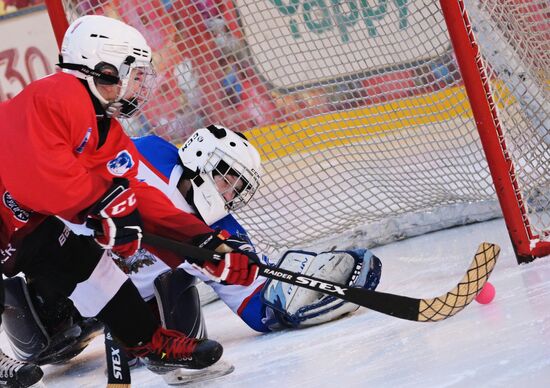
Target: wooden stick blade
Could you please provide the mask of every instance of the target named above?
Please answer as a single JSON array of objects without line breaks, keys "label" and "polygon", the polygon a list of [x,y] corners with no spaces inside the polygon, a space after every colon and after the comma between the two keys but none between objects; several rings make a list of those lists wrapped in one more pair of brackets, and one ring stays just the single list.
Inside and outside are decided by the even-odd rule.
[{"label": "wooden stick blade", "polygon": [[430,322],[441,321],[454,315],[463,309],[475,299],[486,283],[495,265],[501,249],[498,245],[484,242],[479,245],[477,252],[468,270],[458,285],[453,289],[444,295],[430,299],[421,299],[420,302],[417,321],[422,322]]}]

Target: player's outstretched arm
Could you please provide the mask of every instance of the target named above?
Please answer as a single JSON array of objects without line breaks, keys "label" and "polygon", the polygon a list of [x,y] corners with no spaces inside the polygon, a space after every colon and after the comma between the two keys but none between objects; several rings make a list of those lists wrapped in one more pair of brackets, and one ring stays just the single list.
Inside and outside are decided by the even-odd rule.
[{"label": "player's outstretched arm", "polygon": [[[194,215],[178,209],[166,195],[156,188],[144,182],[140,182],[136,180],[131,180],[130,184],[136,195],[144,232],[151,233],[178,241],[191,242],[195,237],[212,232],[212,229],[201,220]],[[157,256],[169,266],[174,269],[183,262],[185,258],[161,247],[153,246],[144,242],[144,248],[150,251]]]},{"label": "player's outstretched arm", "polygon": [[[343,300],[389,315],[404,319],[422,322],[434,322],[446,319],[459,312],[471,303],[486,283],[496,263],[500,250],[498,245],[484,242],[480,244],[472,262],[467,271],[459,283],[449,291],[437,297],[422,299],[352,287],[323,280],[281,269],[275,269],[261,263],[257,263],[260,270],[260,275],[331,295]],[[192,258],[197,263],[201,264],[205,261],[221,261],[221,255],[211,251],[160,237],[145,234],[144,239],[151,244],[161,246]]]}]

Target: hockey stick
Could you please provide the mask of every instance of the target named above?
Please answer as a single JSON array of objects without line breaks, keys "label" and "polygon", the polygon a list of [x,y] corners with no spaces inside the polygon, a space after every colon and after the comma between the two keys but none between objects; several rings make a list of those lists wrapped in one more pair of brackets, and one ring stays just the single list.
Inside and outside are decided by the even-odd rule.
[{"label": "hockey stick", "polygon": [[[359,288],[349,287],[305,275],[292,272],[283,269],[270,267],[261,263],[256,263],[260,269],[259,275],[320,292],[389,315],[403,319],[422,322],[434,322],[443,320],[456,314],[470,304],[486,283],[496,263],[500,250],[498,245],[484,242],[480,244],[474,258],[462,280],[450,291],[436,298],[420,299]],[[223,258],[220,254],[201,248],[155,235],[144,233],[142,242],[150,245],[169,250],[178,255],[184,257],[190,262],[200,265],[207,260],[216,262]]]}]

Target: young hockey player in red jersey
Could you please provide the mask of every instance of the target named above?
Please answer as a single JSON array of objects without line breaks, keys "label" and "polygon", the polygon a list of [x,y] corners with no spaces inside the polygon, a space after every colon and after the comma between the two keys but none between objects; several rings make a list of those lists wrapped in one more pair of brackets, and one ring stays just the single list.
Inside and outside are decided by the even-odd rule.
[{"label": "young hockey player in red jersey", "polygon": [[[222,347],[214,341],[189,339],[180,333],[161,328],[132,284],[110,259],[109,249],[124,257],[132,255],[140,246],[143,230],[199,245],[204,241],[210,241],[212,250],[223,244],[223,239],[196,217],[178,209],[158,190],[136,179],[138,154],[115,117],[130,117],[146,99],[153,75],[150,48],[138,31],[119,21],[101,16],[84,16],[72,23],[64,36],[60,58],[63,71],[31,83],[20,94],[0,105],[0,196],[0,244],[4,275],[11,276],[21,272],[54,285],[55,292],[69,297],[82,316],[96,316],[109,326],[114,336],[125,345],[130,353],[153,365],[169,364],[200,368],[213,364],[221,357]],[[210,264],[205,272],[217,280],[247,285],[253,282],[258,272],[258,267],[250,263],[246,252],[228,252],[216,267]],[[90,238],[73,235],[55,216],[76,222],[91,221],[101,230],[95,237],[99,246]],[[183,259],[149,247],[171,266],[179,265]]]},{"label": "young hockey player in red jersey", "polygon": [[[241,135],[221,126],[211,125],[194,132],[180,149],[155,135],[133,140],[140,154],[138,178],[162,191],[180,209],[195,214],[212,227],[228,231],[233,236],[227,243],[255,252],[255,248],[245,230],[231,213],[247,204],[258,188],[260,180],[260,157],[254,146]],[[208,284],[230,309],[255,331],[266,332],[291,327],[301,327],[328,322],[356,310],[357,306],[316,292],[259,277],[247,287],[221,284],[212,281],[201,270],[186,262],[173,271],[157,257],[143,248],[129,259],[116,259],[117,263],[125,269],[143,297],[159,314],[165,328],[178,330],[196,338],[207,338],[206,328],[195,283],[199,279]],[[381,263],[369,250],[359,250],[316,253],[300,251],[288,251],[276,266],[293,271],[357,287],[376,288],[381,274]],[[7,282],[9,299],[26,294],[40,296],[29,301],[40,317],[42,325],[54,338],[61,335],[47,316],[62,309],[44,306],[42,290],[33,289],[30,279],[29,290],[24,292],[23,280]],[[105,341],[110,384],[130,384],[130,374],[125,356],[107,332]],[[162,377],[170,384],[216,377],[229,372],[232,367],[226,363],[219,363],[199,371],[184,369],[167,371]],[[53,359],[67,360],[87,345],[87,338],[82,338],[71,346],[49,348],[35,354],[32,360],[47,364]],[[7,329],[8,338],[13,339],[12,347],[16,348],[29,340],[16,331]],[[74,324],[70,311],[66,308],[65,321]],[[262,262],[273,265],[266,256],[260,254]],[[7,327],[13,327],[11,316],[6,318]],[[87,327],[86,320],[82,320],[81,327]],[[91,232],[79,227],[81,233]]]}]

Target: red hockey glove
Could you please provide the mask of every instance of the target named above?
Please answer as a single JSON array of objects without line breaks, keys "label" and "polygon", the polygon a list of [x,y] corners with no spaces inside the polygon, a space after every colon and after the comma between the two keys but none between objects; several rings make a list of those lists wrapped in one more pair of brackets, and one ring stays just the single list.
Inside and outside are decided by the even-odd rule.
[{"label": "red hockey glove", "polygon": [[140,215],[137,206],[137,201],[134,193],[131,189],[127,180],[122,178],[115,178],[111,187],[93,208],[87,221],[87,226],[95,230],[95,240],[105,249],[111,249],[116,253],[123,257],[128,257],[135,253],[140,246],[142,235],[142,224]]},{"label": "red hockey glove", "polygon": [[256,263],[258,260],[257,256],[252,252],[247,252],[235,250],[225,243],[230,236],[226,231],[216,232],[210,234],[201,236],[195,239],[195,244],[200,247],[216,251],[221,253],[226,252],[222,259],[218,263],[207,261],[201,266],[195,265],[197,267],[210,278],[215,281],[224,284],[240,285],[247,286],[253,283],[258,276],[259,268]]},{"label": "red hockey glove", "polygon": [[202,271],[213,280],[220,283],[225,284],[240,285],[247,286],[251,285],[258,276],[259,268],[256,264],[252,262],[247,254],[240,252],[231,252],[225,254],[222,260],[217,263],[206,261],[202,267]]}]

